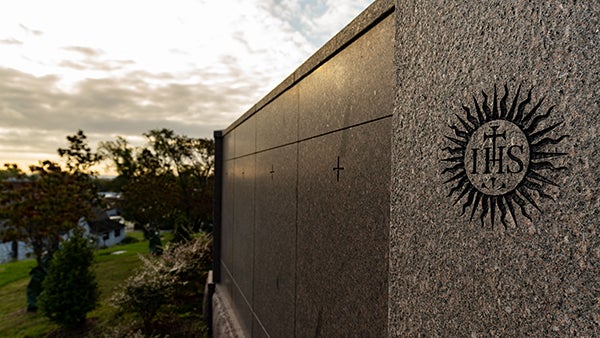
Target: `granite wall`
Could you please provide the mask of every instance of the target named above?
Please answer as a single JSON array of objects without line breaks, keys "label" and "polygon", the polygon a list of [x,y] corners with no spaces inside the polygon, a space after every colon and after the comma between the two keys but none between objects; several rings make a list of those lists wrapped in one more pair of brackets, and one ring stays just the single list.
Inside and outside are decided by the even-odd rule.
[{"label": "granite wall", "polygon": [[463,1],[407,1],[397,1],[395,55],[398,83],[393,121],[389,301],[389,336],[511,337],[600,336],[600,142],[599,101],[600,3],[596,1],[487,1],[467,3]]},{"label": "granite wall", "polygon": [[303,337],[457,336],[484,337],[515,336],[600,336],[600,164],[599,3],[592,1],[558,1],[550,3],[502,0],[467,3],[463,1],[377,1],[267,96],[224,131],[216,133],[219,147],[216,246],[217,309],[235,321],[224,329],[242,336]]},{"label": "granite wall", "polygon": [[225,321],[217,313],[230,313],[232,323],[214,331],[256,337],[283,337],[384,336],[387,330],[388,231],[389,227],[391,130],[394,96],[394,22],[392,1],[378,1],[373,4],[267,96],[225,130],[216,133],[218,148],[218,199],[215,235],[219,266],[215,267],[217,323]]}]

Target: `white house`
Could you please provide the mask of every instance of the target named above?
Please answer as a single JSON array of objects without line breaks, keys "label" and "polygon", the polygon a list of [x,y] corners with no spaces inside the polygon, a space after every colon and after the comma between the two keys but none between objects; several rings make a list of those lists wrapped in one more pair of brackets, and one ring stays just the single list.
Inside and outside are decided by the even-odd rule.
[{"label": "white house", "polygon": [[79,225],[85,228],[85,233],[97,238],[97,247],[107,247],[120,243],[125,237],[125,225],[115,219],[122,219],[119,217],[108,217],[105,213],[104,217],[92,221],[88,221],[84,218],[79,220]]},{"label": "white house", "polygon": [[[108,247],[116,244],[122,241],[125,237],[125,223],[122,217],[116,216],[110,218],[106,212],[100,212],[97,216],[97,220],[89,221],[82,217],[77,224],[85,229],[84,234],[97,238],[97,247]],[[32,247],[23,242],[0,242],[0,264],[15,260],[20,260],[32,257],[33,251]],[[71,232],[61,236],[65,239],[70,236]],[[6,221],[0,221],[0,231],[5,222]],[[15,256],[16,249],[16,258]]]},{"label": "white house", "polygon": [[23,242],[16,242],[16,246],[11,242],[0,243],[0,264],[8,262],[13,260],[14,255],[14,251],[16,248],[17,255],[16,259],[21,260],[30,257],[33,253],[32,247],[27,245]]}]

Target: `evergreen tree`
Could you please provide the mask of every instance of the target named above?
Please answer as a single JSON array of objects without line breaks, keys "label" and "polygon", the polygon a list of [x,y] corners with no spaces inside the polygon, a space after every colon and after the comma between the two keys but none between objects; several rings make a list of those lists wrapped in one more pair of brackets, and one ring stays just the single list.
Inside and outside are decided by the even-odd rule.
[{"label": "evergreen tree", "polygon": [[94,257],[94,253],[88,239],[82,236],[81,230],[76,229],[71,237],[62,243],[62,247],[54,255],[47,275],[43,283],[43,291],[38,300],[40,310],[52,321],[66,327],[75,327],[85,323],[86,314],[95,308],[98,301],[99,293],[95,275],[91,269]]}]

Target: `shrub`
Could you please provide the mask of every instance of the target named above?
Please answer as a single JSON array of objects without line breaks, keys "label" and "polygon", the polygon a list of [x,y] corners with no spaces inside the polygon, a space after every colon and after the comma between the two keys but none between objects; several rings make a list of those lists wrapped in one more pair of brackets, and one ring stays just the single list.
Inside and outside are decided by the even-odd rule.
[{"label": "shrub", "polygon": [[64,327],[72,327],[81,325],[85,322],[86,314],[97,306],[99,293],[95,275],[91,269],[94,256],[93,250],[88,239],[82,236],[81,231],[76,231],[71,237],[62,243],[62,247],[55,253],[43,283],[43,290],[38,299],[39,306],[42,313],[52,321]]},{"label": "shrub", "polygon": [[150,333],[153,320],[161,307],[169,300],[174,292],[177,283],[176,278],[162,269],[159,258],[149,258],[139,255],[142,262],[142,268],[134,275],[126,280],[123,289],[115,294],[112,299],[113,304],[117,306],[123,311],[137,313],[142,319],[146,333]]},{"label": "shrub", "polygon": [[169,245],[161,257],[147,257],[140,255],[142,266],[135,275],[127,279],[122,290],[116,293],[112,299],[113,303],[123,311],[138,314],[142,319],[146,333],[150,333],[154,319],[164,305],[169,304],[181,304],[188,298],[201,292],[211,261],[211,253],[210,248],[212,243],[210,235],[200,235],[187,242],[176,245]]},{"label": "shrub", "polygon": [[212,253],[211,255],[212,240],[211,236],[207,234],[200,234],[186,242],[175,245],[168,245],[162,257],[164,269],[178,278],[179,284],[175,297],[179,296],[181,298],[174,301],[185,301],[186,297],[197,295],[203,291],[205,281],[212,264]]}]

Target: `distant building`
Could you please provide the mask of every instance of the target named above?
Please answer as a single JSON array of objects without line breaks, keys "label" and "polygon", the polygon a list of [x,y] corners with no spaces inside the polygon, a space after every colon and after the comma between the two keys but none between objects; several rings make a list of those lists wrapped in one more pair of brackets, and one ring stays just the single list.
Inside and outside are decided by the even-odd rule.
[{"label": "distant building", "polygon": [[11,242],[6,242],[0,243],[0,264],[8,262],[14,260],[21,260],[30,257],[33,253],[32,247],[27,245],[23,242],[15,242],[9,241]]},{"label": "distant building", "polygon": [[[82,217],[77,224],[85,229],[84,234],[94,236],[97,240],[97,247],[108,247],[120,243],[125,237],[125,221],[120,215],[119,201],[123,198],[121,193],[105,192],[98,195],[103,198],[110,210],[106,211],[96,210],[94,220],[89,221]],[[0,264],[15,260],[21,260],[32,257],[33,253],[33,248],[24,242],[16,241],[0,242]],[[24,179],[10,178],[2,181],[3,186],[9,189],[14,189],[31,183],[30,179]],[[6,220],[0,220],[0,232],[6,222]],[[72,232],[62,235],[63,239],[68,238]]]},{"label": "distant building", "polygon": [[105,211],[97,219],[89,221],[84,218],[80,219],[79,225],[86,229],[85,234],[88,234],[96,238],[98,247],[108,247],[120,243],[125,237],[125,223],[116,220],[122,220],[122,217],[109,217]]}]

